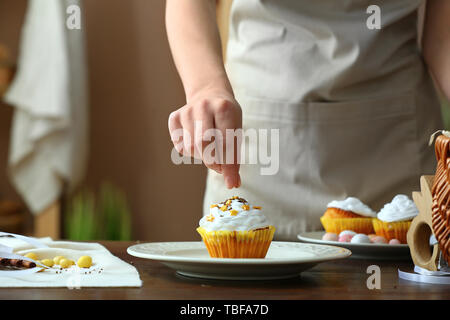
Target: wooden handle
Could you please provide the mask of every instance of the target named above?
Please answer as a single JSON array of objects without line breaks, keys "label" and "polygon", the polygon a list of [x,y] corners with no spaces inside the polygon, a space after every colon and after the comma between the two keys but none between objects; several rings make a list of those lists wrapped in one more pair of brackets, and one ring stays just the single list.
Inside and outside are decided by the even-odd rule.
[{"label": "wooden handle", "polygon": [[407,242],[410,248],[411,256],[415,265],[430,271],[437,271],[438,266],[439,246],[437,243],[430,249],[429,240],[430,236],[432,233],[431,216],[432,208],[432,196],[431,192],[434,176],[421,176],[420,180],[421,192],[412,192],[412,197],[419,211],[419,213],[413,220],[407,234]]}]

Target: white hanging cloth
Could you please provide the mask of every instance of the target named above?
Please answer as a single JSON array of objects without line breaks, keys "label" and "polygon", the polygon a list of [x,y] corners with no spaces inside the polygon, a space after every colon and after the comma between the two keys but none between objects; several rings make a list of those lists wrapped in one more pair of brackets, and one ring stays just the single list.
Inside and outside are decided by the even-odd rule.
[{"label": "white hanging cloth", "polygon": [[38,213],[46,208],[59,198],[65,185],[70,189],[75,187],[84,175],[87,144],[87,114],[86,75],[82,28],[70,30],[66,26],[66,8],[72,4],[80,5],[79,1],[43,0],[30,0],[28,6],[21,37],[20,53],[18,61],[18,71],[5,97],[5,101],[15,108],[13,119],[8,166],[8,170],[13,184],[33,213]]}]

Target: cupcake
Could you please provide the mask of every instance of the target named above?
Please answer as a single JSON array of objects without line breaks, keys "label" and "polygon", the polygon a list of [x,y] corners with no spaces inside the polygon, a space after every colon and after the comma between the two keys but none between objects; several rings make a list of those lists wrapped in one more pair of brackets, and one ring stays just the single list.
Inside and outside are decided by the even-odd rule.
[{"label": "cupcake", "polygon": [[413,201],[407,195],[396,195],[392,201],[384,206],[377,215],[377,219],[373,219],[373,226],[376,234],[384,237],[389,241],[393,239],[397,239],[403,244],[407,242],[407,234],[413,218],[418,215],[419,211]]},{"label": "cupcake", "polygon": [[266,218],[261,211],[261,207],[256,206],[252,206],[244,199],[237,197],[233,197],[221,203],[211,205],[210,213],[202,218],[199,223],[197,230],[206,246],[210,256],[216,258],[264,258],[267,252],[274,235],[275,227],[269,224]]},{"label": "cupcake", "polygon": [[347,199],[339,201],[335,200],[331,202],[327,205],[327,209],[324,214],[320,219],[323,226],[327,233],[334,233],[339,234],[345,230],[351,230],[357,233],[369,234],[373,232],[372,219],[376,217],[376,212],[363,203],[359,199],[352,197],[348,197]]}]

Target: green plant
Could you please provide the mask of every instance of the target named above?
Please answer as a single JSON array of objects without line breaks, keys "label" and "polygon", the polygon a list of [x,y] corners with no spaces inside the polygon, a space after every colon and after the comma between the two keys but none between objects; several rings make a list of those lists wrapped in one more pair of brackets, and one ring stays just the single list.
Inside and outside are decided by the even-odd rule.
[{"label": "green plant", "polygon": [[98,224],[96,221],[95,204],[94,195],[91,191],[83,190],[73,197],[70,202],[69,209],[64,216],[65,220],[65,235],[68,239],[75,240],[92,240],[96,239],[98,233],[96,229]]},{"label": "green plant", "polygon": [[131,222],[130,213],[125,195],[111,184],[106,183],[101,186],[100,194],[99,215],[104,227],[103,230],[102,239],[115,240],[131,240]]},{"label": "green plant", "polygon": [[112,184],[108,183],[102,183],[97,200],[94,193],[88,189],[84,189],[78,193],[69,201],[69,205],[64,217],[65,218],[64,229],[66,238],[73,240],[131,240],[131,216],[125,194]]}]

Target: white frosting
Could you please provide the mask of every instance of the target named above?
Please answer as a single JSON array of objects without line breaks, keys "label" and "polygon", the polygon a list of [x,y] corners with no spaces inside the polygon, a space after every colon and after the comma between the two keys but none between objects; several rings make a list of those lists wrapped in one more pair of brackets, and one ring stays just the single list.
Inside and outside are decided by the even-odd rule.
[{"label": "white frosting", "polygon": [[353,197],[348,197],[347,199],[343,200],[335,200],[331,202],[326,206],[329,208],[336,208],[347,211],[350,211],[357,214],[368,217],[376,217],[376,212],[363,203],[358,199]]},{"label": "white frosting", "polygon": [[[270,224],[264,215],[262,214],[260,209],[256,209],[252,206],[248,204],[248,202],[242,199],[233,199],[227,207],[227,210],[223,211],[220,208],[226,204],[224,202],[220,203],[215,207],[210,208],[210,214],[202,217],[199,223],[199,225],[208,231],[226,230],[229,231],[245,231],[268,227]],[[232,215],[232,210],[236,210],[235,215]],[[245,210],[244,204],[248,206],[248,210]]]},{"label": "white frosting", "polygon": [[379,220],[386,222],[390,222],[407,221],[412,219],[417,216],[419,212],[416,206],[412,200],[408,196],[404,195],[396,195],[390,203],[385,204],[383,208],[380,211],[377,216]]}]

